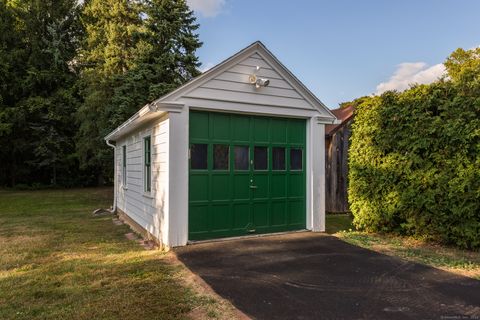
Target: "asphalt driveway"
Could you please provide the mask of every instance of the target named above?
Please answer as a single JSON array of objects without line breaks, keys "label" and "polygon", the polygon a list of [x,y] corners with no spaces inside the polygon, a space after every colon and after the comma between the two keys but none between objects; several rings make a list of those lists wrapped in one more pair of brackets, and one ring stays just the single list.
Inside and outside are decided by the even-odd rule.
[{"label": "asphalt driveway", "polygon": [[316,233],[303,232],[285,235],[196,244],[174,250],[181,261],[202,278],[219,294],[230,301],[239,309],[253,318],[262,319],[480,319],[480,281],[460,276],[422,265],[387,256],[348,244],[334,237]]}]

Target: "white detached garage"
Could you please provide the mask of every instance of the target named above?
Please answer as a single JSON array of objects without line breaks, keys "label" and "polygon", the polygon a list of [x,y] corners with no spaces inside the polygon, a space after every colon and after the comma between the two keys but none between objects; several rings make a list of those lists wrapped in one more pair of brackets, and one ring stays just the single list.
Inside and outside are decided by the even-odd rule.
[{"label": "white detached garage", "polygon": [[260,42],[256,42],[174,91],[145,106],[119,127],[105,137],[106,143],[115,148],[115,195],[114,206],[120,216],[139,232],[166,247],[183,246],[189,241],[299,230],[325,231],[324,125],[335,123],[335,116],[291,73]]}]

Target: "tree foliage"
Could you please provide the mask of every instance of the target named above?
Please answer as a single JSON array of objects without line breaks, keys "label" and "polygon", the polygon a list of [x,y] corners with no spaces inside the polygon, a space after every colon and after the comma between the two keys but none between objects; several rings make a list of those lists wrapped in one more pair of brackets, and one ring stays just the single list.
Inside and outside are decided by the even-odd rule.
[{"label": "tree foliage", "polygon": [[458,49],[445,62],[448,72],[448,77],[430,85],[417,85],[402,93],[389,91],[378,97],[365,98],[357,104],[349,157],[349,199],[355,225],[359,228],[371,231],[394,232],[416,235],[467,248],[480,248],[480,60],[478,49],[467,51]]},{"label": "tree foliage", "polygon": [[23,0],[19,1],[0,1],[0,142],[2,146],[0,153],[0,185],[36,184],[80,185],[104,182],[103,176],[111,176],[113,154],[102,139],[106,134],[128,118],[146,103],[179,86],[198,74],[197,68],[199,64],[195,52],[201,45],[195,32],[199,26],[184,0]]},{"label": "tree foliage", "polygon": [[195,18],[184,1],[160,0],[137,1],[99,0],[86,1],[83,14],[86,36],[80,58],[82,85],[85,101],[76,114],[80,124],[78,150],[82,157],[82,165],[95,171],[100,180],[111,171],[112,152],[104,144],[103,137],[128,118],[142,106],[179,86],[198,74],[197,68],[199,64],[195,52],[201,45],[195,32],[199,26],[195,22]]},{"label": "tree foliage", "polygon": [[1,2],[0,7],[1,27],[0,60],[1,77],[0,100],[0,138],[2,147],[0,158],[5,169],[0,177],[0,183],[13,185],[19,182],[35,181],[56,184],[58,179],[69,179],[70,172],[76,166],[69,156],[75,151],[73,138],[75,127],[71,125],[71,114],[75,112],[78,101],[74,85],[77,76],[69,67],[69,63],[75,56],[81,29],[78,23],[77,4],[74,0],[53,1],[27,0],[19,2]]}]

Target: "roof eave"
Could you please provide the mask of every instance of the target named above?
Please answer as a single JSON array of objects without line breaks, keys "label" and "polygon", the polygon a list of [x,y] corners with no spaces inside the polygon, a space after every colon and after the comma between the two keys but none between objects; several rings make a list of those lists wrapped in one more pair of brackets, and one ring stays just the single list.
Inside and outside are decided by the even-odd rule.
[{"label": "roof eave", "polygon": [[[183,109],[184,105],[183,103],[173,102],[164,102],[155,104],[152,103],[148,104],[143,107],[136,113],[121,125],[114,130],[106,136],[105,136],[104,140],[109,141],[115,141],[130,132],[137,127],[145,122],[169,112],[179,112]],[[152,117],[146,117],[150,115]]]}]

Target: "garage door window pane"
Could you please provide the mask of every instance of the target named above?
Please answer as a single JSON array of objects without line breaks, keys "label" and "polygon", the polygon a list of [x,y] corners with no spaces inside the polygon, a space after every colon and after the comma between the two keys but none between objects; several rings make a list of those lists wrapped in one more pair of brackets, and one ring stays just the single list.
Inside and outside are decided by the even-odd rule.
[{"label": "garage door window pane", "polygon": [[254,149],[254,170],[267,170],[268,166],[267,147],[263,147],[255,146]]},{"label": "garage door window pane", "polygon": [[228,170],[229,168],[229,146],[227,145],[223,145],[215,144],[213,147],[213,169],[216,170]]},{"label": "garage door window pane", "polygon": [[207,153],[208,145],[206,144],[192,144],[191,147],[191,169],[207,169]]},{"label": "garage door window pane", "polygon": [[302,170],[302,149],[296,148],[292,148],[290,151],[290,169],[293,170]]},{"label": "garage door window pane", "polygon": [[248,170],[249,168],[249,147],[247,146],[235,146],[234,152],[235,156],[235,170]]},{"label": "garage door window pane", "polygon": [[273,147],[272,150],[272,169],[275,170],[285,170],[285,148],[283,147]]}]

